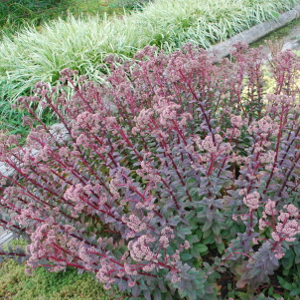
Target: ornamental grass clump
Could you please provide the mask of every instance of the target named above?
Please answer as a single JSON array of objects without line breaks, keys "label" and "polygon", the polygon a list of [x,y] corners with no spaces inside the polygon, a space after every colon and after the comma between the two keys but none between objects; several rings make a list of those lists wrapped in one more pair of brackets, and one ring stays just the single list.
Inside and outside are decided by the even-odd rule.
[{"label": "ornamental grass clump", "polygon": [[[36,83],[35,96],[19,98],[19,109],[27,109],[33,118],[25,117],[23,125],[32,128],[25,147],[19,145],[18,136],[2,136],[0,159],[16,171],[12,177],[2,175],[1,224],[29,241],[25,251],[0,251],[3,256],[26,260],[29,274],[40,265],[52,272],[64,271],[68,267],[92,273],[108,289],[116,285],[121,292],[134,298],[151,299],[221,299],[244,293],[248,297],[263,299],[268,286],[278,295],[284,295],[276,277],[285,273],[283,259],[291,250],[299,248],[299,142],[300,126],[297,78],[300,67],[300,59],[291,51],[279,53],[270,66],[270,74],[277,83],[275,93],[265,95],[264,73],[262,67],[265,57],[260,49],[249,49],[243,44],[237,44],[231,60],[217,61],[204,50],[188,44],[180,50],[168,55],[149,45],[138,52],[133,60],[124,63],[110,55],[105,62],[111,70],[97,83],[68,69],[61,71],[61,87],[51,90],[42,82]],[[51,130],[39,120],[30,104],[35,101],[52,110],[61,124]],[[229,277],[231,290],[227,285]]]}]

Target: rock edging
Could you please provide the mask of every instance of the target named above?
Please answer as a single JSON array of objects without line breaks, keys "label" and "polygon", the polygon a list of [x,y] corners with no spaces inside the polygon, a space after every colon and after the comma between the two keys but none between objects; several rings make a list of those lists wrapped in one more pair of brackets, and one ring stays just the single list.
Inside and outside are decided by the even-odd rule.
[{"label": "rock edging", "polygon": [[244,42],[248,44],[252,43],[258,40],[271,32],[284,26],[290,22],[300,17],[300,4],[291,10],[284,13],[279,16],[278,19],[264,22],[256,25],[234,36],[223,42],[221,42],[209,48],[208,51],[216,54],[217,58],[222,58],[229,55],[231,50],[233,49],[232,45],[238,42]]}]

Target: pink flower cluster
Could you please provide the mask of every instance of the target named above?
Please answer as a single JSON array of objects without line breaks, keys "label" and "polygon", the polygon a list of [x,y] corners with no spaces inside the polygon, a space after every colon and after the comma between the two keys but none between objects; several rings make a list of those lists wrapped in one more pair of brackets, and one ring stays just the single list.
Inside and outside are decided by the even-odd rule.
[{"label": "pink flower cluster", "polygon": [[260,201],[260,194],[256,191],[254,191],[254,192],[247,195],[243,198],[243,201],[246,206],[251,210],[255,210],[259,207]]},{"label": "pink flower cluster", "polygon": [[[296,241],[296,235],[300,233],[299,212],[298,208],[292,204],[284,205],[283,207],[286,211],[281,210],[277,211],[276,206],[276,202],[269,199],[265,207],[262,217],[259,221],[259,229],[263,230],[267,227],[271,226],[274,229],[271,235],[273,240],[273,249],[276,254],[276,258],[281,259],[284,255],[283,251],[281,244],[283,241],[292,242]],[[269,220],[271,216],[271,221]],[[276,222],[276,224],[273,223]]]}]

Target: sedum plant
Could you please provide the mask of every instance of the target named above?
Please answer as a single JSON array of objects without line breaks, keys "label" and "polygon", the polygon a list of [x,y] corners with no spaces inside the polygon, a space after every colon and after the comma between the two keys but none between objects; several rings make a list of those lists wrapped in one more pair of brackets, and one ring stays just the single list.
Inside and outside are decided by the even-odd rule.
[{"label": "sedum plant", "polygon": [[[297,79],[300,66],[300,59],[291,51],[280,52],[272,61],[269,72],[277,83],[274,94],[266,94],[263,68],[264,54],[258,49],[247,50],[247,45],[237,44],[231,59],[217,60],[204,50],[187,44],[179,51],[168,54],[149,46],[138,52],[133,60],[124,63],[112,56],[105,59],[110,71],[97,83],[66,68],[61,73],[61,88],[55,89],[41,82],[36,84],[34,97],[20,97],[18,109],[27,109],[32,117],[24,117],[23,125],[31,128],[25,147],[19,144],[19,136],[1,136],[0,160],[16,172],[1,177],[1,223],[7,228],[28,241],[27,249],[0,251],[3,256],[27,261],[28,274],[41,265],[51,272],[65,271],[68,266],[93,273],[106,289],[116,286],[129,297],[147,299],[224,299],[237,293],[246,293],[248,299],[265,299],[265,287],[272,287],[276,296],[285,293],[273,282],[282,268],[281,262],[289,248],[299,244],[299,137],[300,127]],[[40,120],[30,105],[34,101],[54,112],[60,123],[50,129]],[[224,276],[231,279],[231,291],[227,285]]]}]

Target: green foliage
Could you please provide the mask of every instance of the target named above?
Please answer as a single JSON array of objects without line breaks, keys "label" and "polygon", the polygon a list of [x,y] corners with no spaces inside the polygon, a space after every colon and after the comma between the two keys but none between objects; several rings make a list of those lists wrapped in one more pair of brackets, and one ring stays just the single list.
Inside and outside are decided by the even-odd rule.
[{"label": "green foliage", "polygon": [[15,110],[12,110],[11,107],[10,103],[6,101],[0,101],[1,119],[0,126],[0,130],[2,133],[9,134],[20,134],[25,137],[28,133],[28,129],[22,126],[21,127],[22,121],[22,117],[27,113]]},{"label": "green foliage", "polygon": [[295,243],[291,248],[287,246],[287,250],[285,256],[281,259],[282,276],[276,276],[281,286],[285,291],[285,299],[295,299],[294,296],[300,296],[300,289],[299,285],[300,277],[300,247],[299,243]]},{"label": "green foliage", "polygon": [[89,0],[85,1],[79,0],[67,0],[69,4],[68,9],[69,13],[73,15],[100,15],[100,16],[105,14],[110,15],[120,15],[124,14],[124,10],[128,12],[130,12],[133,8],[134,10],[134,6],[126,6],[124,7],[120,2],[120,0]]},{"label": "green foliage", "polygon": [[63,9],[67,6],[63,4],[64,0],[47,0],[43,1],[21,0],[8,0],[0,2],[0,20],[1,36],[6,35],[13,35],[16,31],[29,25],[37,26],[41,25],[44,20],[52,19],[63,12]]},{"label": "green foliage", "polygon": [[[69,13],[76,15],[85,14],[91,14],[93,15],[98,14],[103,15],[104,13],[111,14],[117,13],[118,14],[123,13],[122,7],[118,5],[118,0],[89,0],[85,1],[77,0],[46,0],[42,1],[24,0],[4,0],[0,2],[0,19],[1,37],[6,36],[12,36],[21,30],[29,26],[33,26],[38,28],[48,21],[50,21],[59,17],[65,19]],[[128,6],[127,10],[131,8]]]}]

